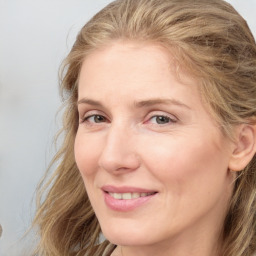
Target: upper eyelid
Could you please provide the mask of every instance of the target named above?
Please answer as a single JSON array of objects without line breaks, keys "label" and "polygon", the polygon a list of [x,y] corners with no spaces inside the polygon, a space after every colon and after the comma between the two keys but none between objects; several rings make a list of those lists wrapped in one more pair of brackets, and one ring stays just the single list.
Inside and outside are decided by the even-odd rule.
[{"label": "upper eyelid", "polygon": [[[178,119],[170,117],[166,115],[155,115],[151,116],[151,117],[147,119],[145,123],[147,123],[151,125],[155,125],[159,126],[166,125],[172,125],[178,122]],[[157,124],[151,120],[154,118],[156,119],[158,117],[163,117],[168,119],[168,122],[164,124]]]},{"label": "upper eyelid", "polygon": [[[83,117],[79,118],[79,123],[82,124],[86,124],[86,122],[89,126],[89,124],[92,125],[98,125],[102,123],[109,123],[109,121],[107,117],[103,115],[95,113],[95,114],[84,115]],[[88,121],[88,119],[96,116],[101,116],[105,119],[104,120],[103,122],[96,123],[98,122]]]},{"label": "upper eyelid", "polygon": [[169,113],[165,111],[157,110],[153,111],[151,111],[151,112],[147,114],[147,117],[151,118],[157,116],[163,116],[167,117],[171,119],[179,120],[177,116],[173,114]]},{"label": "upper eyelid", "polygon": [[108,117],[105,113],[100,110],[95,109],[85,110],[81,109],[80,112],[78,109],[78,111],[80,118],[83,118],[87,116],[88,117],[94,115],[101,115],[105,117],[105,118],[109,118]]},{"label": "upper eyelid", "polygon": [[100,104],[92,104],[85,102],[87,103],[80,102],[82,103],[78,103],[77,106],[78,113],[84,114],[91,111],[97,111],[108,115],[108,111],[104,106],[99,103]]},{"label": "upper eyelid", "polygon": [[108,120],[105,116],[98,114],[94,114],[86,116],[82,119],[84,120],[89,119],[89,118],[98,116],[102,117],[107,121]]},{"label": "upper eyelid", "polygon": [[99,116],[103,117],[106,121],[109,120],[108,117],[105,116],[105,115],[97,113],[93,113],[91,114],[85,115],[81,118],[84,122],[85,121],[90,118],[95,116]]},{"label": "upper eyelid", "polygon": [[[109,120],[111,120],[111,116],[110,116],[103,111],[98,109],[87,109],[89,110],[83,109],[78,109],[79,117],[80,119],[84,119],[94,115],[101,115],[105,118]],[[155,116],[164,116],[169,118],[172,120],[174,119],[178,121],[180,119],[175,114],[167,112],[168,111],[155,109],[156,110],[151,110],[146,113],[145,112],[144,120],[147,119],[151,118]],[[134,113],[136,113],[135,111]]]}]

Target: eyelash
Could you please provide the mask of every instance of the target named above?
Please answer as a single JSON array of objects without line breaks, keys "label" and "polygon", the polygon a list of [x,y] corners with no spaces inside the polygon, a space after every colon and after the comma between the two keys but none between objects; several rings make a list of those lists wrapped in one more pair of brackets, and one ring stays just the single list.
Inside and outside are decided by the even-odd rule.
[{"label": "eyelash", "polygon": [[[156,122],[157,122],[158,117],[159,118],[162,118],[168,121],[164,123],[159,124],[161,123],[157,123],[156,123],[158,125],[167,125],[171,123],[175,123],[178,121],[176,120],[175,119],[170,117],[171,116],[163,115],[153,115],[153,116],[148,119],[148,120],[152,120],[154,117],[156,120]],[[147,120],[146,124],[148,122]]]},{"label": "eyelash", "polygon": [[[150,120],[154,119],[156,120],[155,123],[151,123],[151,125],[161,125],[159,126],[167,125],[171,123],[172,124],[177,122],[177,118],[171,118],[170,116],[166,115],[155,115],[157,114],[153,115],[149,118],[147,120],[145,123],[150,123]],[[93,115],[85,116],[81,121],[81,123],[88,123],[86,124],[91,125],[108,122],[108,120],[104,115],[96,114],[91,114]],[[161,118],[165,120],[164,123],[157,123],[157,118],[159,122],[159,118]],[[102,119],[102,121],[98,122],[95,121],[96,116],[97,117]],[[94,121],[92,122],[89,121],[90,118],[94,118]]]},{"label": "eyelash", "polygon": [[[93,117],[95,117],[93,118],[98,117],[103,118],[106,122],[107,118],[102,115],[98,114],[91,114],[93,115],[85,116],[86,117],[82,118],[81,123],[86,123],[90,124],[91,122],[88,120]],[[98,123],[97,122],[94,122],[94,123]],[[102,122],[98,122],[99,123],[100,123]]]}]

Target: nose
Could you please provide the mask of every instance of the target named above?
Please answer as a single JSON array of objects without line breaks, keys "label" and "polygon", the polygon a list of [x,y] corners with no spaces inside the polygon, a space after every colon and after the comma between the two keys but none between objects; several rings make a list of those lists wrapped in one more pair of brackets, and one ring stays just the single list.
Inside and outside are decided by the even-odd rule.
[{"label": "nose", "polygon": [[120,127],[110,127],[105,137],[104,144],[99,160],[99,167],[107,171],[115,174],[119,174],[125,172],[133,171],[137,169],[140,165],[140,159],[136,151],[136,142],[134,137],[133,132],[129,131],[119,126]]}]

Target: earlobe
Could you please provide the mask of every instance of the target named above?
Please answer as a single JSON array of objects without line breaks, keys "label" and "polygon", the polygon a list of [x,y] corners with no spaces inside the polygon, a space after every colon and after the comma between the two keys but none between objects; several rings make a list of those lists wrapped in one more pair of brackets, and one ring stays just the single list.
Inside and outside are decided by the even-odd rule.
[{"label": "earlobe", "polygon": [[238,127],[236,135],[236,141],[230,160],[229,165],[229,169],[233,171],[240,171],[244,169],[249,163],[255,154],[256,150],[256,125],[243,124]]}]

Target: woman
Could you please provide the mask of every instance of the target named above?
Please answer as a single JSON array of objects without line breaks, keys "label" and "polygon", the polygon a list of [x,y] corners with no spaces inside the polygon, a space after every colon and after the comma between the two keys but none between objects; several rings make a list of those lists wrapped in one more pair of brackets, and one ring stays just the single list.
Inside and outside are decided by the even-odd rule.
[{"label": "woman", "polygon": [[250,256],[256,251],[256,142],[256,47],[254,39],[245,21],[230,5],[221,0],[117,0],[106,7],[92,18],[81,30],[71,51],[65,61],[61,89],[64,96],[66,111],[64,115],[63,130],[65,137],[63,144],[53,161],[59,165],[48,181],[41,185],[38,196],[38,209],[34,224],[38,225],[41,237],[36,254],[41,255],[109,255],[116,256],[145,255]]}]

